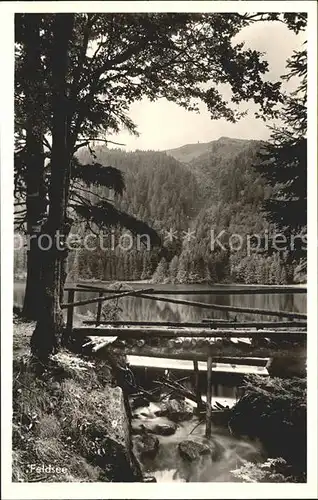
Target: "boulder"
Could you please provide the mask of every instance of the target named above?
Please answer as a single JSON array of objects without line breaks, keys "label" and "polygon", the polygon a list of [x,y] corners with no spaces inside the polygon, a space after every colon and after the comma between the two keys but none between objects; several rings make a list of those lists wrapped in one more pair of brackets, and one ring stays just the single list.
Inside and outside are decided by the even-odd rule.
[{"label": "boulder", "polygon": [[193,413],[193,407],[184,400],[171,399],[163,403],[162,407],[162,411],[161,415],[165,415],[174,422],[178,422],[192,419]]},{"label": "boulder", "polygon": [[167,436],[171,435],[175,433],[177,428],[177,425],[173,423],[163,423],[147,422],[143,421],[143,422],[134,421],[132,424],[132,434],[137,435],[141,435],[145,433],[155,434],[163,436]]},{"label": "boulder", "polygon": [[179,452],[181,457],[190,462],[194,461],[198,459],[203,455],[211,454],[210,446],[195,441],[189,440],[185,440],[180,442],[178,446]]},{"label": "boulder", "polygon": [[158,451],[159,445],[159,440],[155,435],[146,433],[142,435],[138,435],[134,437],[134,442],[137,452],[141,457],[145,457],[154,458]]},{"label": "boulder", "polygon": [[164,424],[166,423],[162,423],[160,424],[155,424],[152,431],[155,435],[156,434],[163,436],[167,436],[172,435],[176,432],[177,428],[177,425],[174,423],[170,423]]}]

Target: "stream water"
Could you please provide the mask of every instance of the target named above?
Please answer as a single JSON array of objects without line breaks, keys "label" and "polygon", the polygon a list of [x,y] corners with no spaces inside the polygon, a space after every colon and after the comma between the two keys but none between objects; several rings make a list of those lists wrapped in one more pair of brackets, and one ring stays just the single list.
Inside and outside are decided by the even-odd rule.
[{"label": "stream water", "polygon": [[[246,461],[256,462],[263,461],[266,457],[260,443],[245,439],[238,439],[231,434],[227,424],[228,417],[224,414],[219,414],[218,420],[213,419],[211,438],[207,439],[205,435],[205,413],[199,415],[193,410],[192,418],[179,421],[162,412],[167,388],[161,395],[156,403],[152,402],[147,406],[143,406],[133,410],[132,428],[134,434],[142,435],[142,426],[151,431],[156,433],[159,440],[158,452],[150,457],[144,456],[133,438],[135,453],[141,462],[144,474],[155,477],[157,482],[222,482],[237,481],[232,471],[238,468]],[[231,408],[235,405],[238,395],[237,389],[242,383],[243,375],[214,372],[212,388],[212,409],[217,407],[218,403],[225,407]],[[153,391],[154,387],[159,387],[156,383],[164,373],[163,369],[132,367],[137,384],[149,391]],[[208,445],[212,453],[204,454],[191,461],[184,457],[179,449],[181,443],[189,440],[204,446]],[[175,381],[179,380],[185,388],[194,393],[195,381],[193,374],[182,370],[169,370],[168,377]],[[202,400],[206,402],[206,372],[200,372],[200,384]],[[177,425],[176,430],[170,435],[161,435],[157,427]],[[185,401],[188,408],[196,410],[196,403],[186,398]],[[175,398],[175,392],[169,396]]]},{"label": "stream water", "polygon": [[[256,442],[233,438],[227,428],[212,425],[212,435],[208,441],[205,437],[205,421],[199,421],[196,415],[190,420],[180,422],[175,433],[170,436],[160,436],[158,451],[154,458],[143,458],[139,456],[144,473],[155,477],[157,482],[232,482],[236,480],[231,471],[240,467],[245,460],[255,462],[263,461],[265,457],[260,445]],[[208,445],[216,451],[211,455],[203,455],[191,462],[183,458],[180,454],[178,445],[185,440],[189,440]],[[165,417],[155,417],[154,413],[157,409],[157,404],[151,403],[149,407],[142,407],[135,411],[139,420],[146,424],[154,418],[157,424],[168,424],[169,420]]]}]

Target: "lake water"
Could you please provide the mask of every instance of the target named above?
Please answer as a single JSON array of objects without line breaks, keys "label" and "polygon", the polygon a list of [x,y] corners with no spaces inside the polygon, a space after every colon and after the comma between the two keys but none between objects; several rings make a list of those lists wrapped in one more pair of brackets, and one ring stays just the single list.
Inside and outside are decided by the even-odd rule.
[{"label": "lake water", "polygon": [[[206,284],[194,285],[173,285],[134,283],[130,285],[135,289],[148,288],[179,290],[192,289],[216,289],[220,292],[215,295],[186,295],[178,294],[167,297],[212,304],[231,305],[245,307],[306,313],[306,293],[299,294],[295,293],[281,294],[227,295],[222,294],[222,289],[231,287],[235,288],[242,285],[215,285],[211,286]],[[191,306],[167,303],[135,297],[124,297],[117,300],[120,310],[119,315],[121,320],[142,321],[152,321],[193,322],[200,321],[204,318],[225,319],[234,318],[234,314],[224,311],[207,310]],[[96,303],[77,307],[75,310],[77,322],[85,316],[95,314],[96,310]],[[14,288],[14,304],[20,307],[23,303],[25,283],[16,282]],[[258,316],[248,313],[239,313],[236,320],[256,320],[254,319],[273,321],[275,317]],[[98,292],[82,292],[76,292],[75,301],[98,296]]]}]

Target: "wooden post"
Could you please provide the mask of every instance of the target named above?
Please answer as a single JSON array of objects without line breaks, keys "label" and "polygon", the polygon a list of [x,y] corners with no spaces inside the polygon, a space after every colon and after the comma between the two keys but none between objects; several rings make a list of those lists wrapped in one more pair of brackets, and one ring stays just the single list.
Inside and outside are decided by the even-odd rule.
[{"label": "wooden post", "polygon": [[[102,305],[102,301],[99,301],[97,304],[96,322],[96,326],[99,326],[100,324],[101,319]],[[103,297],[103,292],[99,292],[99,298]]]},{"label": "wooden post", "polygon": [[211,401],[212,397],[212,358],[213,357],[209,356],[207,362],[207,391],[206,412],[206,437],[209,438],[211,437],[212,411]]},{"label": "wooden post", "polygon": [[[73,320],[74,308],[73,306],[69,306],[67,312],[67,318],[66,333],[67,337],[70,337],[72,332],[73,324]],[[68,295],[68,302],[70,303],[74,303],[75,290],[69,290]]]},{"label": "wooden post", "polygon": [[202,407],[202,401],[200,387],[199,380],[199,376],[198,361],[199,360],[195,359],[193,361],[194,368],[195,386],[195,390],[197,405],[197,412],[199,412]]}]

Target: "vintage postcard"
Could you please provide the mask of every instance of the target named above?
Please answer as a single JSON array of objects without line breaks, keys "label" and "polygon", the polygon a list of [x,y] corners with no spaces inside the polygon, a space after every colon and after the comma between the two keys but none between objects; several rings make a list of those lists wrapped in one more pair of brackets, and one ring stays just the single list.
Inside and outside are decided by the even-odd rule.
[{"label": "vintage postcard", "polygon": [[3,424],[3,499],[115,498],[316,498],[317,494],[317,100],[317,2],[190,1],[186,2],[1,2],[2,101],[1,106],[1,285]]}]

